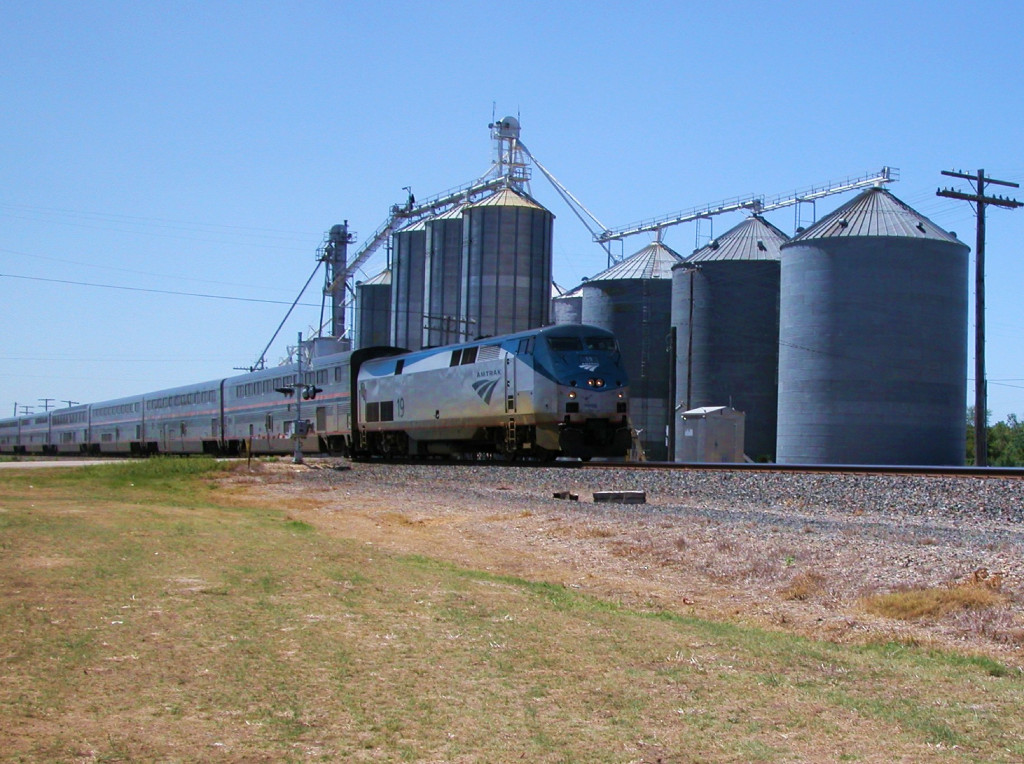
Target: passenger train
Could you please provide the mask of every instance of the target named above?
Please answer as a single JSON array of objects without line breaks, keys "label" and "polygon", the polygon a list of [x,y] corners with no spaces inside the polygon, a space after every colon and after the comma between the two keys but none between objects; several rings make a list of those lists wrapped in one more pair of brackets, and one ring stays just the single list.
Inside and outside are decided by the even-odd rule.
[{"label": "passenger train", "polygon": [[77,405],[40,414],[0,419],[0,454],[281,454],[293,452],[298,437],[304,451],[341,454],[355,458],[482,454],[550,460],[562,455],[584,459],[625,456],[632,444],[628,413],[628,380],[614,336],[601,328],[583,325],[562,325],[410,352],[398,348],[376,347],[338,353],[314,354],[307,365],[289,364],[233,377],[93,404]]}]

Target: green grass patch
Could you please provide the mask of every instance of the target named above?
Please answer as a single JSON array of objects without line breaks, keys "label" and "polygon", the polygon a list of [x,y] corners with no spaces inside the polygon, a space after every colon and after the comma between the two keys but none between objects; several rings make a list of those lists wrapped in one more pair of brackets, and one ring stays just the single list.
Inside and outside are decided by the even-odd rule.
[{"label": "green grass patch", "polygon": [[205,456],[186,457],[156,457],[140,460],[128,460],[75,468],[59,467],[7,472],[0,477],[0,484],[12,492],[32,490],[37,497],[47,491],[67,492],[80,490],[93,499],[112,499],[150,503],[193,505],[216,502],[217,484],[214,478],[237,468],[235,463],[219,461]]},{"label": "green grass patch", "polygon": [[97,467],[70,478],[57,471],[0,480],[0,656],[0,729],[4,729],[5,755],[15,760],[119,759],[124,760],[525,761],[544,762],[879,760],[879,739],[892,760],[1013,761],[1022,757],[1023,683],[1017,671],[996,661],[895,645],[843,646],[660,611],[636,611],[556,584],[471,570],[419,556],[392,556],[359,540],[330,537],[295,512],[218,503],[214,463],[194,468],[151,461],[114,476]]}]

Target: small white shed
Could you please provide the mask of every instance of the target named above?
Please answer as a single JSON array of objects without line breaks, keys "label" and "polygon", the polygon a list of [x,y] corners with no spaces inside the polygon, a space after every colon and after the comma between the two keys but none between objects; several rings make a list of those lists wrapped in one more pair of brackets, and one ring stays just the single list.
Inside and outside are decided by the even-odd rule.
[{"label": "small white shed", "polygon": [[681,413],[682,425],[677,431],[682,436],[677,438],[675,462],[683,463],[744,463],[744,440],[745,414],[728,406],[709,406],[689,410]]}]

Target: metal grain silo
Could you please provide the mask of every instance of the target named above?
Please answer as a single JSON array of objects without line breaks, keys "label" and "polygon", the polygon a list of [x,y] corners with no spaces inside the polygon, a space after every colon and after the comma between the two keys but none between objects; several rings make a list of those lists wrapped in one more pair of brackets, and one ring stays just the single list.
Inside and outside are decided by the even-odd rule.
[{"label": "metal grain silo", "polygon": [[552,243],[553,215],[529,197],[510,188],[505,188],[491,196],[465,207],[463,213],[462,286],[461,308],[462,330],[469,337],[499,335],[549,324],[552,274]]},{"label": "metal grain silo", "polygon": [[372,278],[356,283],[356,300],[355,323],[356,348],[390,345],[391,319],[391,298],[392,278],[390,269],[386,269]]},{"label": "metal grain silo", "polygon": [[463,204],[426,221],[424,303],[424,323],[423,346],[436,346],[459,342],[464,336],[460,325],[463,242]]},{"label": "metal grain silo", "polygon": [[552,297],[552,319],[554,324],[582,324],[582,302],[583,296],[582,285]]},{"label": "metal grain silo", "polygon": [[639,434],[639,440],[647,459],[663,461],[668,458],[667,433],[672,417],[670,382],[670,342],[671,268],[684,259],[660,242],[655,242],[582,284],[582,322],[608,329],[616,335],[630,380],[630,422]]},{"label": "metal grain silo", "polygon": [[[675,336],[675,404],[680,412],[706,406],[728,406],[745,413],[745,454],[755,460],[774,460],[776,444],[780,280],[780,247],[789,237],[760,217],[752,216],[694,253],[672,271],[672,325]],[[680,458],[684,424],[680,416],[675,416],[675,458]]]},{"label": "metal grain silo", "polygon": [[426,233],[425,223],[421,221],[396,232],[393,237],[391,345],[413,350],[423,347],[425,259]]},{"label": "metal grain silo", "polygon": [[881,188],[865,191],[782,247],[779,395],[777,456],[780,463],[963,465],[965,458],[965,426],[967,341],[968,247]]}]

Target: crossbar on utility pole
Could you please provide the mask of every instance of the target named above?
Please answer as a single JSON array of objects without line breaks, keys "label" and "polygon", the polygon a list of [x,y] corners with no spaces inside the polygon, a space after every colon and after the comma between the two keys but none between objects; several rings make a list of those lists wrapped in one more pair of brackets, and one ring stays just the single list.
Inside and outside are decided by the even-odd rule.
[{"label": "crossbar on utility pole", "polygon": [[974,414],[975,438],[975,466],[988,466],[987,441],[987,382],[985,374],[985,313],[984,280],[985,232],[985,206],[989,205],[1012,209],[1023,206],[1021,202],[1003,197],[985,196],[985,188],[987,184],[1019,188],[1017,183],[992,179],[985,176],[985,171],[981,169],[974,175],[950,171],[942,171],[941,175],[968,180],[974,184],[974,193],[970,194],[950,189],[937,189],[938,196],[967,201],[975,203],[977,218],[975,292],[975,408]]}]

